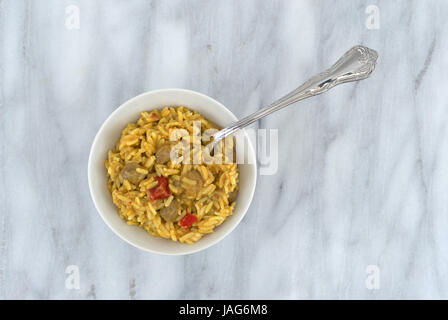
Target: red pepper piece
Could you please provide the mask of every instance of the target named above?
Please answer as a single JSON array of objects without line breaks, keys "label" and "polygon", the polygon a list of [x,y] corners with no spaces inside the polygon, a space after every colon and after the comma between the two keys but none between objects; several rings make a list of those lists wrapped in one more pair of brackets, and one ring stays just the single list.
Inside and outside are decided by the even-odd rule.
[{"label": "red pepper piece", "polygon": [[154,201],[154,200],[168,198],[171,194],[171,193],[168,187],[168,180],[166,177],[160,176],[161,177],[156,177],[157,182],[158,180],[158,185],[148,190],[151,200]]},{"label": "red pepper piece", "polygon": [[198,219],[197,216],[194,215],[189,213],[185,213],[187,214],[180,220],[179,224],[184,227],[188,227],[194,224],[197,220]]}]

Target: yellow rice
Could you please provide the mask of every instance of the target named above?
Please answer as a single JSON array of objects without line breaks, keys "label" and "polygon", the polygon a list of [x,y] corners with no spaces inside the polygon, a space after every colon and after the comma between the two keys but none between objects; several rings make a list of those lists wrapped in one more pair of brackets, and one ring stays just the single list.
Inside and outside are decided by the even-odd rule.
[{"label": "yellow rice", "polygon": [[[112,195],[113,202],[117,206],[119,215],[129,224],[139,226],[155,236],[166,238],[183,243],[192,244],[206,234],[213,232],[214,228],[224,222],[227,217],[233,213],[235,202],[229,204],[229,194],[238,189],[238,167],[234,161],[221,164],[209,164],[205,163],[195,164],[174,163],[170,161],[164,164],[157,164],[155,154],[159,147],[170,141],[170,135],[174,129],[186,129],[192,139],[193,133],[193,121],[201,121],[201,131],[213,128],[218,129],[215,125],[198,113],[182,106],[178,107],[166,107],[161,110],[156,109],[146,112],[142,112],[140,117],[136,123],[129,123],[123,130],[120,138],[113,149],[109,151],[105,164],[108,176],[107,186]],[[183,227],[177,222],[167,222],[160,215],[160,209],[168,206],[176,199],[180,205],[180,214],[190,213],[197,217],[197,221],[190,227]],[[166,199],[151,200],[148,194],[148,190],[158,185],[156,176],[164,176],[168,178],[171,195]],[[125,165],[130,162],[137,163],[140,167],[136,170],[146,177],[136,185],[123,178],[121,171]],[[202,178],[203,184],[195,199],[186,196],[185,191],[190,185],[194,185],[196,181],[184,177],[190,170],[197,170]]]}]

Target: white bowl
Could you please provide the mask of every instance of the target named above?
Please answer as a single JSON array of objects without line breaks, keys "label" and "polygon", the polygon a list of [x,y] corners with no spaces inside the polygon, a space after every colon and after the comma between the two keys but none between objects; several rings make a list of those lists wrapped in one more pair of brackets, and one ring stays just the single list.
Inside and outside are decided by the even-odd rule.
[{"label": "white bowl", "polygon": [[139,227],[126,224],[124,220],[119,217],[116,206],[113,204],[111,195],[106,185],[107,179],[107,174],[104,163],[107,157],[108,150],[113,148],[120,136],[121,132],[128,123],[137,121],[141,112],[166,106],[182,105],[198,112],[219,126],[224,127],[237,120],[234,114],[217,101],[203,94],[188,90],[180,89],[163,89],[144,93],[125,102],[108,117],[99,130],[92,144],[88,164],[88,179],[91,196],[96,207],[102,218],[112,231],[125,241],[140,249],[155,253],[171,255],[180,255],[193,253],[207,248],[220,241],[236,227],[244,216],[252,200],[255,188],[257,173],[255,152],[247,134],[243,132],[245,143],[248,147],[244,155],[245,164],[240,164],[239,185],[240,189],[233,215],[228,217],[213,233],[207,235],[192,245],[184,244],[153,236]]}]

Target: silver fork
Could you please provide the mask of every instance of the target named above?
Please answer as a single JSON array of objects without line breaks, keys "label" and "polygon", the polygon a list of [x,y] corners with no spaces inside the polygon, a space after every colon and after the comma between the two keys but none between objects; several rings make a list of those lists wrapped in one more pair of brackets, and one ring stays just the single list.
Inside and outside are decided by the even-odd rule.
[{"label": "silver fork", "polygon": [[368,78],[374,70],[378,56],[376,51],[359,45],[352,48],[348,51],[330,68],[312,77],[299,87],[293,91],[264,108],[248,116],[217,132],[212,136],[213,140],[207,147],[212,148],[222,139],[232,134],[237,130],[243,128],[259,119],[268,115],[298,101],[321,94],[325,92],[339,84],[349,82],[362,80]]}]

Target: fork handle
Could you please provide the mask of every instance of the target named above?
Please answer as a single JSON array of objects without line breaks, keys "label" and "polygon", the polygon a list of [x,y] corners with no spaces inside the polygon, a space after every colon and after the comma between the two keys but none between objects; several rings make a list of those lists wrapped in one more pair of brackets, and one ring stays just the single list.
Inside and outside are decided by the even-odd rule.
[{"label": "fork handle", "polygon": [[312,77],[299,87],[293,91],[264,108],[250,115],[219,131],[213,135],[213,142],[215,143],[238,130],[260,119],[293,103],[325,92],[339,84],[349,82],[362,80],[368,78],[375,68],[378,55],[376,51],[363,46],[355,46],[348,51],[331,67],[325,71],[318,74]]}]

